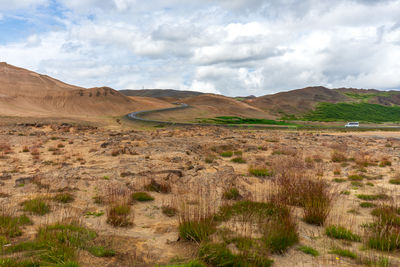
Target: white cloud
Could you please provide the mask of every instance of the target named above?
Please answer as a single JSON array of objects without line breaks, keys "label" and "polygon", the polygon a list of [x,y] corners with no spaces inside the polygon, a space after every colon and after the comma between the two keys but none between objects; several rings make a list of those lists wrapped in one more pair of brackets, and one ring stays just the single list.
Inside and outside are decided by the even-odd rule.
[{"label": "white cloud", "polygon": [[4,10],[21,9],[26,8],[43,5],[47,5],[49,2],[49,0],[11,0],[13,1],[5,0],[0,0],[0,10]]},{"label": "white cloud", "polygon": [[[366,1],[357,0],[349,1],[342,0],[331,2],[312,0],[300,1],[290,0],[280,1],[242,0],[194,1],[173,0],[169,1],[107,0],[57,0],[63,12],[47,17],[41,13],[21,11],[31,23],[52,18],[63,24],[56,28],[49,27],[46,31],[33,33],[24,40],[0,45],[0,56],[10,63],[48,74],[70,83],[88,87],[107,85],[117,89],[136,88],[170,88],[196,90],[230,95],[263,94],[315,85],[373,88],[400,88],[398,77],[400,65],[397,60],[400,56],[400,0]],[[18,0],[11,3],[7,8],[20,9],[48,4],[48,0]],[[0,0],[0,10],[6,6],[5,1]]]}]

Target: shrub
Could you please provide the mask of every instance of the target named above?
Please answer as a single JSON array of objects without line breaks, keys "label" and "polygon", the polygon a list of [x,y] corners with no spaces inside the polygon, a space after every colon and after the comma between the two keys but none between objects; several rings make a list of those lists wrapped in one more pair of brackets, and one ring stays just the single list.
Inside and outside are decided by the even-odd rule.
[{"label": "shrub", "polygon": [[263,231],[263,238],[262,238],[266,245],[272,253],[282,253],[286,251],[289,247],[297,243],[298,241],[297,225],[291,216],[280,216],[275,220],[271,220],[263,226]]},{"label": "shrub", "polygon": [[308,254],[314,256],[314,257],[319,256],[319,252],[313,248],[309,246],[301,246],[297,249],[300,251],[306,254]]},{"label": "shrub", "polygon": [[209,235],[215,232],[216,228],[215,229],[215,224],[213,218],[201,218],[203,219],[184,220],[180,220],[179,225],[179,233],[180,237],[186,240],[190,241],[201,242],[207,240]]},{"label": "shrub", "polygon": [[348,181],[346,179],[340,178],[336,178],[332,180],[337,183],[342,183]]},{"label": "shrub", "polygon": [[342,153],[338,151],[334,151],[333,153],[332,151],[331,158],[332,162],[346,162],[347,160],[347,158],[344,153]]},{"label": "shrub", "polygon": [[222,157],[232,157],[233,153],[232,151],[225,151],[220,154]]},{"label": "shrub", "polygon": [[352,241],[357,241],[357,242],[361,241],[361,237],[360,236],[353,233],[352,232],[352,231],[345,228],[341,226],[337,226],[333,225],[326,228],[325,232],[328,237],[345,240]]},{"label": "shrub", "polygon": [[177,209],[173,207],[169,206],[162,206],[162,213],[168,217],[172,217],[176,215],[177,213]]},{"label": "shrub", "polygon": [[377,206],[373,203],[371,202],[370,202],[361,202],[360,205],[360,207],[365,208],[372,208]]},{"label": "shrub", "polygon": [[400,185],[400,178],[397,178],[389,180],[389,183],[392,184],[396,185]]},{"label": "shrub", "polygon": [[97,257],[112,257],[116,255],[115,251],[111,249],[106,248],[102,246],[91,246],[93,247],[89,247],[88,250],[91,254]]},{"label": "shrub", "polygon": [[158,183],[153,178],[149,184],[145,186],[145,189],[149,191],[153,191],[155,192],[162,193],[166,194],[171,192],[171,187],[169,184],[163,183]]},{"label": "shrub", "polygon": [[246,163],[246,160],[241,157],[236,157],[231,160],[231,161],[235,163],[243,164]]},{"label": "shrub", "polygon": [[304,214],[303,218],[306,223],[317,225],[323,225],[326,219],[330,212],[333,199],[333,194],[329,190],[328,185],[322,180],[309,180],[306,184],[305,191],[303,192],[302,201],[304,204]]},{"label": "shrub", "polygon": [[107,223],[108,223],[116,227],[123,227],[129,226],[133,225],[129,217],[131,210],[131,206],[130,206],[126,204],[117,204],[113,206],[112,206],[108,209],[107,216]]},{"label": "shrub", "polygon": [[210,155],[205,158],[205,162],[209,164],[213,163],[215,159],[215,156]]},{"label": "shrub", "polygon": [[250,167],[249,169],[249,173],[252,175],[259,177],[263,177],[272,176],[272,172],[270,171],[266,168],[260,168]]},{"label": "shrub", "polygon": [[338,248],[333,248],[333,249],[329,251],[329,253],[338,255],[344,257],[350,258],[352,259],[356,259],[357,257],[357,255],[353,252],[350,251],[350,250]]},{"label": "shrub", "polygon": [[382,222],[386,224],[389,224],[400,227],[400,218],[399,213],[400,215],[400,209],[392,206],[380,206],[382,207],[375,208],[371,213],[371,215],[378,217],[381,221]]},{"label": "shrub", "polygon": [[363,176],[359,175],[349,175],[348,178],[350,181],[361,181],[365,178]]},{"label": "shrub", "polygon": [[76,224],[66,224],[58,223],[56,224],[40,228],[34,240],[32,241],[23,242],[7,248],[7,252],[29,252],[25,254],[33,256],[29,260],[36,263],[36,265],[9,265],[12,266],[66,266],[70,267],[79,265],[76,263],[77,257],[77,253],[79,249],[88,249],[89,244],[96,238],[97,234],[93,231],[80,226]]},{"label": "shrub", "polygon": [[223,193],[223,199],[230,200],[238,200],[242,198],[237,188],[232,188],[228,190]]},{"label": "shrub", "polygon": [[132,199],[136,201],[143,202],[152,201],[155,199],[152,196],[145,192],[137,192],[132,194]]},{"label": "shrub", "polygon": [[371,215],[374,215],[374,222],[368,226],[368,247],[383,251],[390,251],[400,249],[400,222],[399,209],[395,207],[389,206],[383,206],[373,210]]},{"label": "shrub", "polygon": [[40,198],[35,198],[37,199],[33,199],[25,201],[22,203],[24,211],[25,211],[38,215],[44,215],[50,212],[50,208],[48,204],[42,199]]},{"label": "shrub", "polygon": [[55,195],[53,199],[58,202],[63,203],[69,203],[74,201],[74,196],[72,194],[68,193],[61,193],[59,194]]},{"label": "shrub", "polygon": [[209,243],[200,247],[199,252],[199,257],[207,263],[213,266],[241,266],[245,267],[256,266],[268,267],[272,265],[273,261],[266,257],[242,254],[243,255],[236,255],[231,252],[224,244],[214,243]]},{"label": "shrub", "polygon": [[30,219],[25,215],[22,215],[18,217],[14,217],[9,215],[2,214],[1,216],[0,214],[0,237],[3,236],[10,238],[16,237],[21,235],[22,233],[21,229],[20,228],[21,226],[28,225],[32,223]]},{"label": "shrub", "polygon": [[384,200],[390,198],[385,194],[378,194],[374,195],[368,194],[358,194],[357,197],[362,200],[369,201],[380,200]]},{"label": "shrub", "polygon": [[380,162],[379,167],[383,167],[390,166],[392,165],[391,161],[388,160],[388,159],[384,159]]}]

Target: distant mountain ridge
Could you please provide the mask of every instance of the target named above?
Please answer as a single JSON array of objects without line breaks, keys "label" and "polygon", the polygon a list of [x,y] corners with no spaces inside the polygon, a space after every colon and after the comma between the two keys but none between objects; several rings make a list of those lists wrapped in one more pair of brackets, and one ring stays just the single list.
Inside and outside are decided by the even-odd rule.
[{"label": "distant mountain ridge", "polygon": [[[88,89],[68,84],[48,76],[40,74],[2,62],[0,64],[0,115],[23,116],[85,116],[89,115],[98,116],[106,116],[123,115],[136,110],[146,109],[148,100],[130,98],[111,88],[107,87],[92,88]],[[170,106],[169,102],[164,105],[157,104],[157,106],[164,107]]]},{"label": "distant mountain ridge", "polygon": [[367,103],[384,105],[388,106],[393,105],[400,105],[400,91],[382,91],[374,89],[337,88],[335,89],[331,89],[321,86],[316,86],[314,87],[309,87],[263,96],[251,99],[243,100],[247,103],[260,109],[277,114],[302,114],[312,111],[320,102],[335,103],[340,103],[367,102]]},{"label": "distant mountain ridge", "polygon": [[145,97],[164,98],[186,98],[201,95],[205,93],[194,91],[185,91],[170,89],[141,89],[137,90],[131,89],[126,89],[124,90],[120,90],[118,91],[127,96],[141,96]]}]

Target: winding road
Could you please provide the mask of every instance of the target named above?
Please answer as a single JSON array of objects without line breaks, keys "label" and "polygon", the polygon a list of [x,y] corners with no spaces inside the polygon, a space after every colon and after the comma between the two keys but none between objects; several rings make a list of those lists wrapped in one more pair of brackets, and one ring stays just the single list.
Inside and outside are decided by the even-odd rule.
[{"label": "winding road", "polygon": [[[187,104],[181,102],[179,106],[168,108],[149,110],[138,111],[127,114],[126,117],[131,120],[145,122],[163,124],[167,125],[184,126],[215,126],[235,128],[247,128],[270,129],[298,129],[299,127],[295,126],[291,126],[261,125],[246,125],[224,124],[198,123],[187,123],[166,121],[162,121],[142,118],[140,115],[159,112],[178,110],[183,109],[189,108],[191,107]],[[328,130],[330,129],[335,130],[343,130],[345,129],[350,131],[365,130],[392,130],[399,131],[400,127],[396,126],[383,126],[379,127],[373,126],[362,126],[355,128],[335,127],[330,127],[312,126],[308,125],[308,126],[303,125],[299,128],[304,129],[308,129],[321,130],[323,129]]]}]

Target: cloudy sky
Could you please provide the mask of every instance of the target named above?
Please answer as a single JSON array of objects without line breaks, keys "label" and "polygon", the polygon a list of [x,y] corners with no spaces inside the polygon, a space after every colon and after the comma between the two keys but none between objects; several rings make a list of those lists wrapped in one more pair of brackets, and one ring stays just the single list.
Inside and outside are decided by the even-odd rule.
[{"label": "cloudy sky", "polygon": [[0,0],[0,60],[55,77],[69,83],[86,87],[109,86],[116,89],[167,88],[219,93],[231,96],[244,95],[261,95],[314,85],[321,85],[329,87],[347,87],[389,89],[400,89],[400,0],[337,0],[333,1],[301,0],[95,0]]}]

